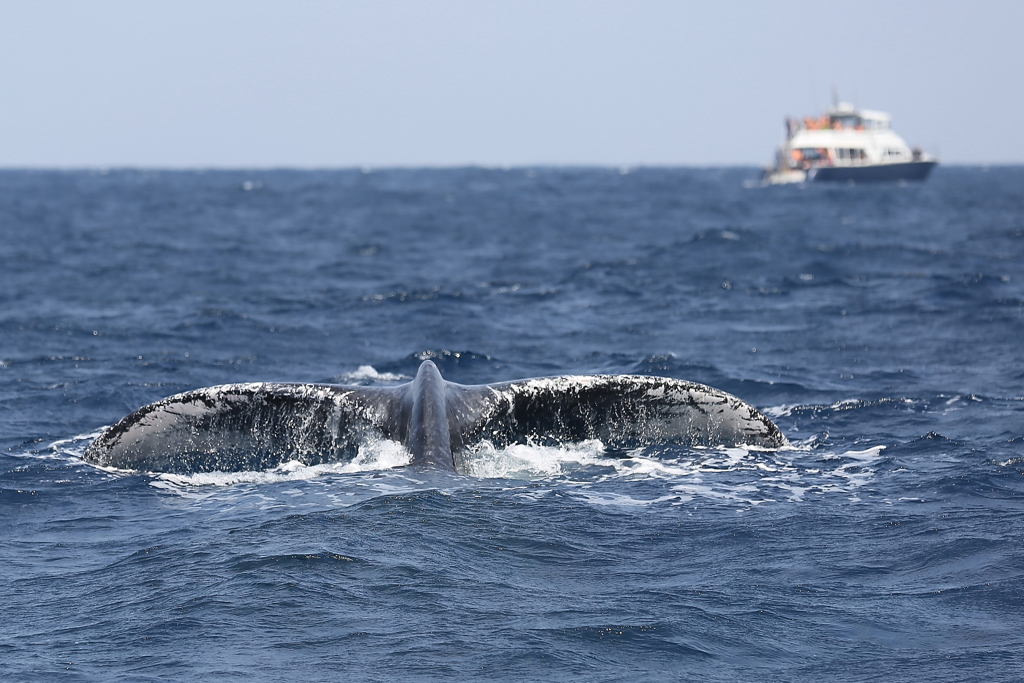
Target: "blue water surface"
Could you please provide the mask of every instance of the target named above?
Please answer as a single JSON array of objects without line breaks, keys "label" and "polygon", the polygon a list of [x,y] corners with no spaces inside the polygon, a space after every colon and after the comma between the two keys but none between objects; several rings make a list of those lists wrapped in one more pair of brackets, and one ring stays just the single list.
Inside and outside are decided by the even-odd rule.
[{"label": "blue water surface", "polygon": [[[0,171],[0,679],[5,681],[670,680],[731,681],[1015,681],[1024,673],[1024,167],[941,168],[925,184],[754,187],[754,169],[587,168],[288,171]],[[479,451],[461,474],[404,469],[402,448],[384,441],[349,463],[254,472],[177,475],[107,471],[83,463],[82,450],[105,427],[141,405],[187,389],[243,380],[388,384],[409,380],[422,359],[433,359],[450,382],[481,383],[544,375],[600,373],[652,374],[702,382],[735,394],[775,418],[793,446],[779,451],[654,447],[616,454],[597,441]]]}]

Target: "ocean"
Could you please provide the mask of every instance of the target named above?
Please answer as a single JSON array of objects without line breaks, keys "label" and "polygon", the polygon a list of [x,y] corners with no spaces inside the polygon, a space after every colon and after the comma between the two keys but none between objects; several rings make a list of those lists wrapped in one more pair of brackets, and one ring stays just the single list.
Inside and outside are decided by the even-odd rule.
[{"label": "ocean", "polygon": [[[4,681],[360,681],[423,680],[558,681],[1017,681],[1024,672],[1024,167],[940,167],[925,184],[758,187],[751,168],[501,168],[199,171],[0,171],[0,678]],[[103,470],[81,461],[83,450],[103,429],[140,406],[188,389],[235,382],[271,381],[390,385],[409,380],[422,360],[433,359],[447,380],[467,384],[566,374],[646,374],[698,381],[737,395],[774,419],[792,444],[780,450],[655,446],[619,452],[598,441],[481,449],[459,473],[404,468],[408,452],[383,441],[351,461],[308,466],[293,462],[268,471],[167,474]]]}]

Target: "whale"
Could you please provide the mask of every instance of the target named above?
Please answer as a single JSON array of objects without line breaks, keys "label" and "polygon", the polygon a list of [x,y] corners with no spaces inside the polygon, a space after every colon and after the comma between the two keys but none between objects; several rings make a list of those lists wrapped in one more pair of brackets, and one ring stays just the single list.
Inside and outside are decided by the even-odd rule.
[{"label": "whale", "polygon": [[756,408],[727,393],[695,382],[645,375],[583,375],[544,377],[480,385],[464,385],[444,380],[434,362],[424,360],[412,381],[396,386],[357,386],[299,383],[245,383],[221,385],[179,393],[135,410],[104,430],[86,449],[82,459],[95,465],[124,470],[183,474],[218,471],[261,471],[292,461],[310,465],[350,461],[358,455],[360,448],[383,439],[401,443],[411,454],[410,466],[458,471],[467,454],[485,442],[500,450],[515,444],[554,445],[598,439],[609,449],[627,449],[666,444],[694,447],[737,446],[777,449],[789,443],[779,428]]}]

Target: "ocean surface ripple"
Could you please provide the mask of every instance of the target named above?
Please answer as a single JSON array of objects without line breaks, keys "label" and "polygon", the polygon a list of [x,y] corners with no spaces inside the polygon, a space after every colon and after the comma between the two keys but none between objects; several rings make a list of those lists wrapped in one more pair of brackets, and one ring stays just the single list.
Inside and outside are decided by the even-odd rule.
[{"label": "ocean surface ripple", "polygon": [[[940,167],[926,184],[750,188],[754,169],[574,168],[294,171],[0,171],[0,589],[5,597],[0,632],[0,678],[4,681],[304,680],[818,680],[1017,681],[1024,671],[1024,167]],[[434,360],[447,380],[469,384],[557,374],[651,374],[702,382],[734,394],[771,416],[792,442],[786,449],[653,447],[619,451],[599,442],[475,447],[459,474],[408,469],[409,453],[391,441],[368,444],[352,462],[307,466],[294,461],[268,471],[179,475],[99,469],[79,458],[101,429],[142,405],[188,389],[233,382],[278,381],[389,385],[409,380],[424,359]]]}]

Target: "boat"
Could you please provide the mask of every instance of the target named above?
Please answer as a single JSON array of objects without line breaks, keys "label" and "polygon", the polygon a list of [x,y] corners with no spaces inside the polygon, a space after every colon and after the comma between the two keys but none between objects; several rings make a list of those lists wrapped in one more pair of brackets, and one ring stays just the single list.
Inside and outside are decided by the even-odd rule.
[{"label": "boat", "polygon": [[835,182],[924,181],[939,161],[918,148],[911,149],[904,140],[890,128],[890,116],[886,112],[859,109],[848,103],[837,103],[818,118],[786,119],[786,140],[777,151],[775,165],[765,169],[762,181],[766,184],[776,184],[831,181]]}]

